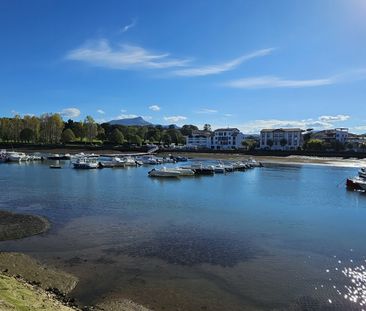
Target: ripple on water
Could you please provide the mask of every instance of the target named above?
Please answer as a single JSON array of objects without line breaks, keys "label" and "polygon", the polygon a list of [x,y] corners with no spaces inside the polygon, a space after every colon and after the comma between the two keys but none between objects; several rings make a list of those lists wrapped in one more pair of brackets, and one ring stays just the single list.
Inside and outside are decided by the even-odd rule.
[{"label": "ripple on water", "polygon": [[201,228],[189,226],[179,226],[158,232],[149,238],[141,242],[131,244],[127,246],[105,249],[104,252],[113,255],[125,254],[134,257],[140,257],[159,258],[171,264],[190,266],[207,263],[208,264],[232,267],[240,262],[254,259],[261,252],[257,249],[246,239],[237,234],[225,232],[216,229],[208,230],[205,228]]}]

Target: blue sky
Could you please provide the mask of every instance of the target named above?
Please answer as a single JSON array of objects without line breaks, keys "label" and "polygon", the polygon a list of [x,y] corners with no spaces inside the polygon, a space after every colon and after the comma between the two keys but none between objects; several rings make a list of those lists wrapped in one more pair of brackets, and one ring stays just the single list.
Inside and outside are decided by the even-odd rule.
[{"label": "blue sky", "polygon": [[11,116],[15,113],[36,115],[46,112],[62,112],[65,120],[69,117],[78,120],[89,114],[99,121],[139,115],[154,123],[198,124],[211,123],[214,127],[235,126],[248,133],[255,132],[264,127],[280,127],[293,126],[323,128],[346,126],[359,133],[366,131],[366,0],[259,0],[131,1],[104,1],[0,0],[0,116]]}]

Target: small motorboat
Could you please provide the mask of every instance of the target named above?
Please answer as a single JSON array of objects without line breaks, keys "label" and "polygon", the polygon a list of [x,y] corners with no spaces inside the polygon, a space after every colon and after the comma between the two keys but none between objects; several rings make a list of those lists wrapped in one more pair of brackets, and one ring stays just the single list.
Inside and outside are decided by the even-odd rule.
[{"label": "small motorboat", "polygon": [[125,166],[137,166],[136,161],[133,157],[126,157],[122,158],[122,160],[123,161]]},{"label": "small motorboat", "polygon": [[80,158],[76,160],[73,164],[73,167],[76,169],[95,169],[99,167],[99,164],[96,159],[85,157],[84,158]]},{"label": "small motorboat", "polygon": [[214,172],[217,173],[222,174],[226,173],[226,169],[225,169],[224,165],[220,164],[218,164],[214,166]]},{"label": "small motorboat", "polygon": [[348,178],[346,182],[346,186],[348,190],[359,191],[366,191],[366,179],[365,179],[357,176],[353,178]]},{"label": "small motorboat", "polygon": [[200,163],[198,164],[194,164],[190,167],[181,167],[184,168],[189,168],[193,170],[197,175],[214,175],[215,171],[214,166],[212,165],[205,166]]},{"label": "small motorboat", "polygon": [[62,168],[61,165],[50,165],[49,168],[52,169],[61,169]]},{"label": "small motorboat", "polygon": [[163,167],[160,169],[152,169],[148,174],[148,176],[153,177],[174,177],[176,178],[182,176],[182,173],[179,171],[180,170]]}]

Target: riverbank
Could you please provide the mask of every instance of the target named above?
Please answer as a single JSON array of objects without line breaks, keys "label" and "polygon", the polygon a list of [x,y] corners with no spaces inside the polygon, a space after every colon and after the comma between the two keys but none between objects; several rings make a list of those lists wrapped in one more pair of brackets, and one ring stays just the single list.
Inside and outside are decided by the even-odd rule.
[{"label": "riverbank", "polygon": [[[68,296],[78,283],[78,279],[74,276],[68,273],[45,266],[26,254],[9,252],[0,252],[0,311],[24,310],[35,311],[41,310],[50,311],[58,310],[63,311],[80,310],[77,305],[74,299]],[[5,211],[0,211],[0,241],[8,241],[27,237],[46,232],[50,226],[48,220],[40,216],[17,214]],[[147,311],[149,310],[126,299],[117,299],[102,301],[94,307],[83,307],[83,310],[117,311]]]}]

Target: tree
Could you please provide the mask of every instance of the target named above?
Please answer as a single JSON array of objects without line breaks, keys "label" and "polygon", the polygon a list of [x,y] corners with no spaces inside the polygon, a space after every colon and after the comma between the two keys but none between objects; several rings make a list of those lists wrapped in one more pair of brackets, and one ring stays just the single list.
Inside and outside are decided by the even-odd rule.
[{"label": "tree", "polygon": [[274,143],[272,139],[268,139],[267,142],[267,144],[270,148],[271,150]]},{"label": "tree", "polygon": [[88,141],[92,143],[94,138],[96,137],[98,133],[97,130],[98,129],[96,124],[94,120],[91,116],[87,116],[84,121],[83,128],[84,126],[85,136]]},{"label": "tree", "polygon": [[69,128],[65,130],[62,133],[61,137],[61,141],[64,143],[68,143],[74,141],[76,137],[75,136],[75,135],[71,129]]},{"label": "tree", "polygon": [[281,147],[282,147],[286,146],[287,142],[288,141],[284,138],[283,137],[280,141],[280,143]]},{"label": "tree", "polygon": [[29,128],[24,128],[26,129],[21,130],[20,135],[20,140],[23,141],[30,142],[34,140],[34,132],[33,130]]},{"label": "tree", "polygon": [[129,141],[132,145],[133,144],[140,146],[142,145],[142,140],[140,136],[138,135],[131,135]]},{"label": "tree", "polygon": [[83,140],[84,136],[84,132],[83,123],[81,122],[73,122],[71,128],[74,133],[76,137],[80,138],[80,140]]},{"label": "tree", "polygon": [[119,129],[115,128],[112,132],[110,136],[110,141],[114,143],[115,144],[120,145],[124,143],[124,137],[122,133]]},{"label": "tree", "polygon": [[192,135],[192,133],[194,130],[198,130],[198,127],[193,125],[183,125],[181,129],[180,130],[180,131],[182,135],[187,136]]},{"label": "tree", "polygon": [[324,144],[322,140],[318,139],[310,139],[304,146],[307,150],[311,150],[318,151],[322,150],[324,148]]},{"label": "tree", "polygon": [[171,141],[171,137],[168,133],[164,133],[162,137],[162,140],[164,144],[169,144],[167,145],[171,144],[172,140]]},{"label": "tree", "polygon": [[245,139],[242,143],[243,146],[245,146],[247,150],[252,151],[256,149],[257,146],[258,148],[258,142],[254,139]]},{"label": "tree", "polygon": [[211,131],[212,129],[210,124],[205,124],[203,128],[204,131]]}]

